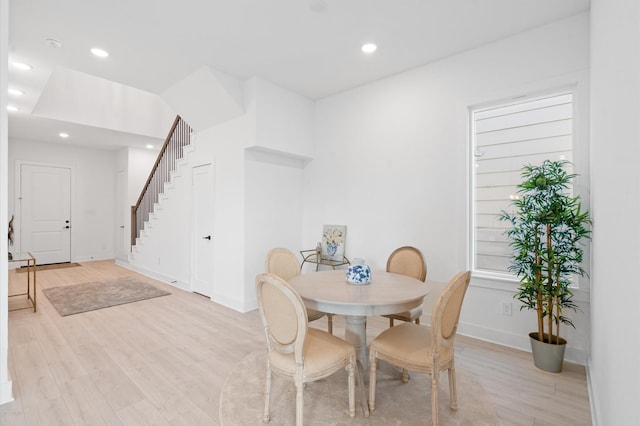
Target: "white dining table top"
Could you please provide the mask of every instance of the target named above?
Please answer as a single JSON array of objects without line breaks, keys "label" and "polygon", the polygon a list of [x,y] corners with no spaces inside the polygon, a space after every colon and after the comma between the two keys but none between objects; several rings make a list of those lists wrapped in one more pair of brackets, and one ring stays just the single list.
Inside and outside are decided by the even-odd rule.
[{"label": "white dining table top", "polygon": [[346,282],[346,270],[331,270],[303,274],[289,280],[289,284],[299,293],[307,307],[329,313],[356,316],[367,316],[391,314],[405,311],[420,306],[429,291],[429,286],[420,280],[403,275],[382,271],[372,271],[372,278],[371,283],[364,285],[357,285]]}]

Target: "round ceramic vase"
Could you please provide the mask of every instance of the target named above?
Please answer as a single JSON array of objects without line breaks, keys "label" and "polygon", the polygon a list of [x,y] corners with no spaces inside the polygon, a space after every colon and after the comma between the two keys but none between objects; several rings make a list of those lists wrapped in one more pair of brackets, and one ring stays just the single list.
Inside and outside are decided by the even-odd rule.
[{"label": "round ceramic vase", "polygon": [[359,285],[369,284],[371,281],[371,270],[369,266],[365,264],[364,259],[356,258],[353,264],[348,267],[346,275],[347,282],[352,284]]}]

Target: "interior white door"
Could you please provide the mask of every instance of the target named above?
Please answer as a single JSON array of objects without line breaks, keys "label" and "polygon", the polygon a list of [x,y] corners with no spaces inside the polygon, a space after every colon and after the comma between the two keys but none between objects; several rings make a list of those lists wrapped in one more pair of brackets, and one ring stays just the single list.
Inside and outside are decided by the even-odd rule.
[{"label": "interior white door", "polygon": [[124,205],[124,201],[127,195],[126,178],[124,171],[118,171],[116,174],[116,212],[115,216],[116,220],[116,242],[115,255],[117,259],[127,260],[129,243],[127,243],[126,234],[127,227],[125,225],[127,222],[126,211]]},{"label": "interior white door", "polygon": [[71,262],[71,231],[70,182],[71,172],[70,168],[25,164],[21,164],[20,193],[19,197],[21,209],[21,252],[31,252],[37,260],[37,264],[45,264]]},{"label": "interior white door", "polygon": [[194,235],[194,252],[192,270],[192,291],[209,297],[213,294],[214,272],[214,237],[213,233],[214,213],[214,176],[212,163],[192,168],[192,177],[193,189],[192,194]]}]

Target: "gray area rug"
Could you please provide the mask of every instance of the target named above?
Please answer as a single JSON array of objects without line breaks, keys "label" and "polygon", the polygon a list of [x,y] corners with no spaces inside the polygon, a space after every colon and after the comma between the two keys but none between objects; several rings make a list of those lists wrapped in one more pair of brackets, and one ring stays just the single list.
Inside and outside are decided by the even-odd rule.
[{"label": "gray area rug", "polygon": [[[401,373],[382,361],[378,373],[376,400],[376,411],[367,418],[363,415],[358,388],[356,388],[356,416],[353,420],[348,415],[347,373],[343,370],[324,380],[306,384],[304,395],[304,425],[431,425],[430,382],[427,375],[413,373],[407,385],[401,382]],[[265,382],[266,352],[256,351],[247,356],[235,367],[226,380],[220,398],[220,420],[223,425],[261,425]],[[469,374],[456,368],[458,395],[458,411],[451,411],[449,404],[448,379],[446,373],[440,375],[439,409],[440,425],[445,426],[457,425],[492,426],[499,424],[494,407],[481,385]],[[295,425],[295,387],[292,381],[274,374],[271,398],[271,425]],[[368,379],[367,381],[365,399],[368,395]]]},{"label": "gray area rug", "polygon": [[49,288],[42,291],[61,316],[66,316],[129,303],[171,294],[167,291],[161,290],[150,284],[130,277],[118,279]]}]

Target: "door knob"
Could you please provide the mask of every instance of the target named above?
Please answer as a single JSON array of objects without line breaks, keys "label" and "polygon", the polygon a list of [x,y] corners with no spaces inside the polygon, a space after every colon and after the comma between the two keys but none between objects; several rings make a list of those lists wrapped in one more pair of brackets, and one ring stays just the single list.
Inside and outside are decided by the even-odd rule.
[{"label": "door knob", "polygon": [[202,238],[204,239],[211,240],[211,235],[209,235],[204,237]]}]

